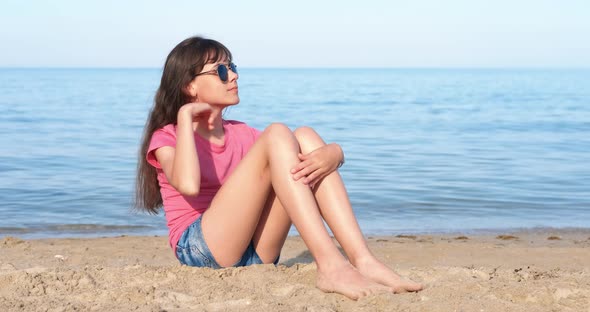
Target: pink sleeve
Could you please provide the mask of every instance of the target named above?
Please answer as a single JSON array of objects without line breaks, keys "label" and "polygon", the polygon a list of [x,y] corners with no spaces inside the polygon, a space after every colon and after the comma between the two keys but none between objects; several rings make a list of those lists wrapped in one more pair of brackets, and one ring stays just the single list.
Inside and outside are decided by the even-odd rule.
[{"label": "pink sleeve", "polygon": [[150,164],[156,168],[161,169],[161,166],[157,160],[155,156],[155,151],[159,148],[164,146],[168,146],[175,147],[176,143],[176,135],[174,129],[170,129],[169,127],[165,127],[160,129],[156,130],[152,136],[146,157],[149,164]]}]

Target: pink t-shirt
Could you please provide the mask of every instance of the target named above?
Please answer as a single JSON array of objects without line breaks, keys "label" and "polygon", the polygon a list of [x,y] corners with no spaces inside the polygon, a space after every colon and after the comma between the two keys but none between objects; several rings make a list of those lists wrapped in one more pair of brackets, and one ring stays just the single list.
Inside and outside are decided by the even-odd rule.
[{"label": "pink t-shirt", "polygon": [[216,193],[260,135],[260,131],[238,121],[228,120],[223,120],[224,134],[224,145],[213,144],[195,133],[195,144],[200,164],[201,176],[201,184],[199,194],[195,196],[183,196],[174,187],[169,184],[161,166],[155,156],[155,150],[164,146],[176,147],[176,125],[172,124],[167,125],[160,129],[156,130],[152,136],[146,157],[148,162],[157,169],[157,175],[169,232],[169,243],[176,252],[176,247],[181,235],[209,206]]}]

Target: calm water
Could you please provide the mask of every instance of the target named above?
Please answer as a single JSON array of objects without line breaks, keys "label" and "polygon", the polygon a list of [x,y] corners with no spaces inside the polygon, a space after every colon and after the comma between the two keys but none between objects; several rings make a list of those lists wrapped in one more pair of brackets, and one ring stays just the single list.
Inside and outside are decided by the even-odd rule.
[{"label": "calm water", "polygon": [[[227,119],[242,120],[259,129],[274,121],[281,121],[293,128],[302,125],[313,126],[327,141],[340,143],[348,159],[341,171],[362,228],[368,234],[494,230],[540,227],[590,227],[590,70],[445,70],[387,69],[241,69],[240,84],[241,103],[226,114]],[[163,216],[149,216],[131,212],[137,151],[141,133],[160,75],[160,69],[0,69],[0,235],[15,235],[23,237],[95,236],[129,234],[167,234]]]}]

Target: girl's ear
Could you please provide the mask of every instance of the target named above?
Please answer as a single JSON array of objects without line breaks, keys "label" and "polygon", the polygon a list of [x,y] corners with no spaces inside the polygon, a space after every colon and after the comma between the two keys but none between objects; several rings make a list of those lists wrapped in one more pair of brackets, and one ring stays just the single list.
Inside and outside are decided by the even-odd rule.
[{"label": "girl's ear", "polygon": [[183,91],[184,91],[186,95],[187,95],[192,99],[196,99],[197,97],[197,87],[195,82],[193,81],[186,86]]}]

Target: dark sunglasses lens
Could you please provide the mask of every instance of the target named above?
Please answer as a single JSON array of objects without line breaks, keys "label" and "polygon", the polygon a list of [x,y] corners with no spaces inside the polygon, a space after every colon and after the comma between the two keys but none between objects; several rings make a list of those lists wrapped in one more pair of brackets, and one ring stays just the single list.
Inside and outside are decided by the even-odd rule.
[{"label": "dark sunglasses lens", "polygon": [[223,82],[227,82],[228,80],[228,68],[224,65],[222,64],[217,67],[218,74],[220,78]]},{"label": "dark sunglasses lens", "polygon": [[234,63],[230,63],[229,65],[231,70],[235,73],[237,74],[238,73],[236,65]]}]

